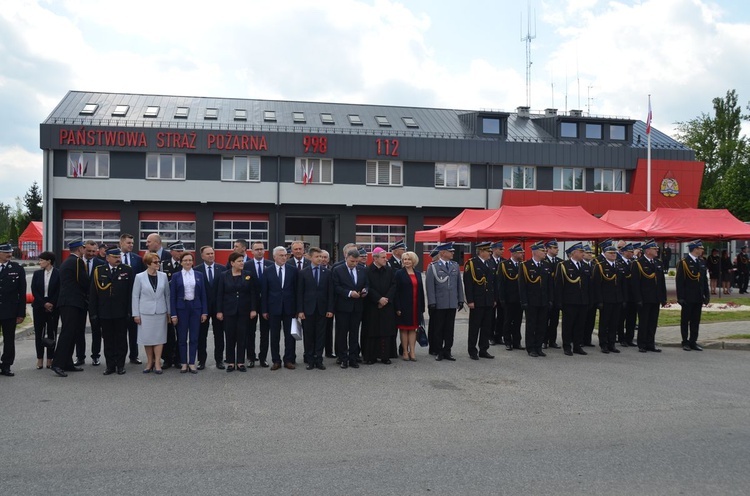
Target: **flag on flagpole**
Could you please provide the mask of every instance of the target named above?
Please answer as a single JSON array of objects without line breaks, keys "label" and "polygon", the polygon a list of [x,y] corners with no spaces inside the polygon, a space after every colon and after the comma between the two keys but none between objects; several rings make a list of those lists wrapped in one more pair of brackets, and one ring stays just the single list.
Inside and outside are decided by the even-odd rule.
[{"label": "flag on flagpole", "polygon": [[83,153],[78,158],[78,162],[71,160],[71,175],[75,178],[84,176],[87,168],[87,164],[84,164],[83,159]]},{"label": "flag on flagpole", "polygon": [[649,94],[648,107],[648,113],[646,123],[646,134],[650,134],[651,130],[652,114],[651,103],[650,96]]},{"label": "flag on flagpole", "polygon": [[309,161],[306,161],[304,166],[302,169],[302,183],[305,185],[312,182],[313,178],[313,174],[314,168],[313,164],[310,164]]}]

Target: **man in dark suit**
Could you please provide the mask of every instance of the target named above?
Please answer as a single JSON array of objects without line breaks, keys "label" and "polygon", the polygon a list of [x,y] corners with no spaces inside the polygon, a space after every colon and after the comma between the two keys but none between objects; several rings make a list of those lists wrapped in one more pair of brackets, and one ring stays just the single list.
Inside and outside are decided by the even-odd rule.
[{"label": "man in dark suit", "polygon": [[[247,240],[243,239],[237,239],[234,243],[233,248],[234,252],[239,253],[243,256],[243,262],[248,262],[252,258],[247,255],[248,244]],[[225,267],[228,271],[231,267],[228,261]]]},{"label": "man in dark suit", "polygon": [[687,244],[689,254],[677,264],[675,282],[678,302],[681,306],[681,324],[682,346],[685,351],[702,351],[702,347],[698,345],[697,341],[702,310],[702,306],[710,302],[707,267],[703,257],[704,248],[701,240],[695,240]]},{"label": "man in dark suit", "polygon": [[404,240],[400,240],[392,245],[389,250],[391,252],[391,256],[388,261],[389,265],[394,269],[394,271],[402,268],[401,257],[407,249],[407,247]]},{"label": "man in dark suit", "polygon": [[164,262],[165,261],[170,260],[171,256],[170,252],[164,249],[162,245],[162,239],[158,233],[152,233],[147,236],[146,243],[147,250],[150,252],[155,253],[159,256],[160,261]]},{"label": "man in dark suit", "polygon": [[31,284],[31,290],[33,298],[32,307],[38,363],[39,368],[43,365],[39,357],[43,357],[44,347],[48,348],[48,367],[50,367],[57,334],[59,319],[59,311],[57,307],[60,290],[60,284],[59,269],[54,267],[56,258],[53,252],[45,251],[39,255],[40,264],[41,268],[33,273]]},{"label": "man in dark suit", "polygon": [[640,352],[661,352],[661,349],[655,347],[655,333],[657,329],[660,305],[665,305],[667,300],[666,285],[661,261],[657,258],[658,248],[656,242],[652,240],[645,242],[641,247],[643,254],[634,263],[631,272],[631,277],[633,296],[638,308],[638,329],[637,344]]},{"label": "man in dark suit", "polygon": [[[134,276],[146,270],[141,257],[134,251],[134,238],[131,234],[123,233],[120,237],[121,263],[132,268]],[[132,319],[128,319],[127,325],[128,329],[127,338],[129,346],[129,355],[130,363],[135,364],[142,364],[142,362],[138,357],[139,349],[137,341],[137,332],[138,326]]]},{"label": "man in dark suit", "polygon": [[287,263],[292,265],[297,268],[298,272],[304,268],[310,266],[311,262],[305,255],[305,246],[303,241],[298,240],[293,242],[290,247],[292,252],[292,256],[288,259]]},{"label": "man in dark suit", "polygon": [[[476,244],[477,255],[465,263],[463,276],[465,296],[465,300],[469,309],[468,352],[471,359],[476,360],[480,357],[490,359],[495,358],[488,351],[490,345],[489,340],[492,333],[492,323],[493,311],[495,304],[494,290],[495,286],[494,273],[487,263],[491,256],[490,242],[482,242]],[[477,343],[479,347],[479,352],[477,352]]]},{"label": "man in dark suit", "polygon": [[131,304],[134,275],[132,267],[121,263],[121,250],[117,248],[107,249],[107,263],[96,267],[92,274],[92,281],[89,292],[89,308],[92,321],[98,321],[102,331],[106,369],[103,375],[109,375],[115,373],[121,375],[125,374],[125,361],[128,349],[127,335],[128,331],[128,323],[131,319]]},{"label": "man in dark suit", "polygon": [[297,288],[297,304],[298,318],[302,320],[303,328],[305,362],[307,363],[307,370],[317,369],[324,370],[323,358],[325,335],[327,319],[333,317],[334,304],[333,283],[331,273],[326,267],[321,264],[322,250],[313,246],[309,251],[312,262],[299,273]]},{"label": "man in dark suit", "polygon": [[[82,260],[86,267],[90,279],[93,272],[94,268],[105,263],[98,256],[98,250],[99,244],[93,240],[86,240],[84,243],[84,254]],[[101,349],[101,331],[98,324],[92,324],[92,340],[91,349],[92,365],[98,366]],[[85,327],[83,332],[76,336],[75,349],[76,359],[73,366],[81,366],[85,364],[86,350]]]},{"label": "man in dark suit", "polygon": [[542,240],[531,245],[532,257],[520,265],[519,284],[519,298],[521,306],[526,315],[525,343],[527,352],[530,357],[547,357],[542,348],[546,339],[546,335],[549,310],[553,305],[553,300],[551,276],[549,272],[549,266],[542,263],[546,255],[546,249]]},{"label": "man in dark suit", "polygon": [[523,247],[520,243],[510,247],[511,258],[500,262],[497,272],[497,279],[496,288],[498,292],[496,299],[504,310],[498,313],[504,320],[502,327],[504,334],[503,338],[507,351],[517,349],[521,350],[525,349],[521,344],[521,322],[523,314],[519,291],[520,265],[523,261],[524,253]]},{"label": "man in dark suit", "polygon": [[[258,360],[261,367],[266,368],[268,367],[267,359],[269,347],[269,321],[261,316],[259,311],[256,317],[250,319],[250,325],[246,348],[249,367],[253,367],[256,360]],[[265,245],[261,242],[254,242],[251,247],[253,256],[249,261],[245,262],[244,270],[251,272],[253,281],[255,285],[255,308],[262,309],[262,277],[266,269],[274,264],[269,260],[265,259]],[[259,326],[260,337],[259,348],[259,352],[256,356],[255,339],[255,333]]]},{"label": "man in dark suit", "polygon": [[[337,358],[334,352],[333,339],[333,326],[334,320],[332,317],[326,319],[325,353],[325,356],[329,358]],[[321,265],[325,267],[330,270],[332,268],[330,264],[330,255],[328,251],[322,249]]]},{"label": "man in dark suit", "polygon": [[83,369],[73,365],[72,357],[77,336],[85,331],[85,327],[89,285],[90,280],[86,266],[82,259],[85,250],[83,241],[79,238],[69,242],[70,256],[60,265],[60,294],[58,302],[62,324],[60,335],[58,340],[52,365],[52,371],[63,377],[67,377],[67,371],[82,371]]},{"label": "man in dark suit", "polygon": [[[164,346],[163,357],[163,369],[167,369],[180,363],[179,352],[177,340],[176,327],[169,321],[167,328],[167,341]],[[166,274],[170,283],[173,274],[183,270],[179,260],[184,250],[184,245],[179,240],[169,245],[169,258],[162,261],[161,267],[161,271]]]},{"label": "man in dark suit", "polygon": [[359,265],[360,260],[359,251],[355,248],[351,248],[346,255],[345,263],[333,269],[333,280],[335,296],[335,329],[336,352],[341,368],[359,368],[358,360],[359,352],[359,332],[363,309],[363,299],[368,293],[368,283],[365,269]]},{"label": "man in dark suit", "polygon": [[284,367],[291,370],[295,369],[296,355],[295,350],[296,342],[291,333],[291,322],[296,309],[296,291],[297,269],[292,265],[286,264],[286,249],[278,245],[273,251],[274,265],[270,266],[263,274],[261,282],[262,293],[261,302],[263,318],[269,321],[270,337],[270,345],[273,364],[271,370],[281,369],[282,361],[280,354],[280,335],[283,324],[284,340]]},{"label": "man in dark suit", "polygon": [[[556,279],[555,281],[558,266],[563,260],[557,256],[559,250],[559,246],[557,240],[553,239],[545,243],[546,255],[543,262],[552,278],[553,292]],[[543,348],[560,348],[556,341],[557,339],[557,331],[560,315],[560,309],[555,303],[548,313],[547,329],[545,341]]]},{"label": "man in dark suit", "polygon": [[225,346],[223,328],[223,321],[216,319],[217,282],[226,269],[222,266],[215,263],[215,250],[207,245],[200,248],[200,255],[203,263],[195,267],[195,271],[203,274],[206,282],[206,293],[208,309],[208,319],[200,324],[197,355],[198,359],[198,370],[204,370],[207,357],[207,340],[209,324],[211,324],[214,337],[214,355],[217,369],[225,369],[223,357]]},{"label": "man in dark suit", "polygon": [[574,354],[587,355],[582,346],[583,344],[586,313],[589,304],[590,288],[589,273],[582,267],[583,249],[583,244],[579,242],[569,247],[566,252],[569,258],[558,265],[554,286],[556,306],[562,310],[562,333],[564,354],[570,357]]},{"label": "man in dark suit", "polygon": [[1,243],[0,248],[0,329],[3,335],[3,352],[0,358],[0,375],[11,377],[15,375],[11,370],[15,357],[15,335],[16,325],[22,323],[25,318],[26,310],[26,276],[24,268],[11,260],[13,249],[10,243]]}]

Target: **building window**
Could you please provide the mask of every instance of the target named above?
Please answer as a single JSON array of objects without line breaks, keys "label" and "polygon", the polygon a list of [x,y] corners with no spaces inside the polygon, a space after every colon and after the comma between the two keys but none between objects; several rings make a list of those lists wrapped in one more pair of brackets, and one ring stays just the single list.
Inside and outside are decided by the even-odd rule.
[{"label": "building window", "polygon": [[235,109],[234,120],[239,120],[243,121],[247,120],[247,110],[245,109]]},{"label": "building window", "polygon": [[256,182],[260,181],[260,156],[235,156],[233,157],[222,157],[222,181],[251,181]]},{"label": "building window", "polygon": [[189,107],[177,107],[175,111],[174,118],[187,118],[189,113]]},{"label": "building window", "polygon": [[594,169],[594,190],[600,192],[625,192],[625,170],[613,169]]},{"label": "building window", "polygon": [[218,108],[206,108],[204,116],[204,120],[216,120],[218,117]]},{"label": "building window", "polygon": [[602,124],[594,124],[586,123],[586,139],[602,139]]},{"label": "building window", "polygon": [[395,162],[379,160],[380,161],[372,160],[366,162],[366,185],[377,185],[402,186],[402,162]]},{"label": "building window", "polygon": [[375,119],[378,125],[382,127],[390,127],[391,125],[386,116],[375,116]]},{"label": "building window", "polygon": [[577,123],[571,122],[560,122],[560,136],[563,138],[578,138],[578,127]]},{"label": "building window", "polygon": [[296,123],[306,123],[306,119],[304,113],[302,112],[293,112],[293,121]]},{"label": "building window", "polygon": [[264,246],[268,246],[268,237],[269,221],[232,220],[214,220],[214,249],[221,250],[221,249],[232,250],[235,239],[244,239],[248,241],[249,248],[255,242],[263,242]]},{"label": "building window", "polygon": [[120,233],[120,220],[99,220],[93,219],[89,220],[69,219],[63,220],[63,246],[67,246],[67,242],[78,237],[84,240],[92,240],[110,245],[118,245]]},{"label": "building window", "polygon": [[335,124],[334,118],[333,117],[331,113],[322,113],[320,114],[321,122],[324,124]]},{"label": "building window", "polygon": [[496,118],[482,117],[482,133],[484,134],[499,135],[501,132],[500,118]]},{"label": "building window", "polygon": [[583,168],[572,168],[554,167],[553,188],[555,190],[572,191],[584,191],[585,187],[584,180],[585,174]]},{"label": "building window", "polygon": [[145,117],[149,117],[153,118],[158,116],[160,108],[159,106],[148,106],[145,111],[143,115]]},{"label": "building window", "polygon": [[87,103],[79,113],[81,115],[93,115],[96,111],[98,107],[98,104],[91,103]]},{"label": "building window", "polygon": [[363,122],[360,116],[355,114],[348,114],[348,119],[351,125],[363,126]]},{"label": "building window", "polygon": [[129,109],[129,105],[117,105],[112,113],[112,116],[122,117],[126,116],[127,113]]},{"label": "building window", "polygon": [[469,164],[464,164],[436,163],[435,170],[435,187],[452,188],[469,188]]},{"label": "building window", "polygon": [[296,160],[295,175],[295,182],[305,184],[311,183],[322,184],[332,184],[333,168],[333,159],[299,158]]},{"label": "building window", "polygon": [[365,249],[369,254],[374,248],[379,247],[387,251],[391,245],[401,240],[406,238],[406,225],[365,224],[356,224],[356,241],[357,246]]},{"label": "building window", "polygon": [[264,121],[269,122],[276,122],[276,115],[275,111],[270,110],[266,110],[263,112],[264,120]]},{"label": "building window", "polygon": [[146,163],[146,179],[185,180],[186,156],[177,154],[147,154]]},{"label": "building window", "polygon": [[68,177],[109,178],[110,170],[109,156],[108,152],[94,152],[70,151],[68,154]]},{"label": "building window", "polygon": [[411,128],[419,128],[419,125],[418,125],[413,117],[402,117],[402,120],[406,126],[406,127]]},{"label": "building window", "polygon": [[146,241],[149,234],[154,233],[158,233],[162,240],[164,247],[172,243],[179,240],[183,243],[186,251],[194,251],[196,248],[196,221],[176,221],[154,220],[141,220],[139,224],[140,232],[139,248],[143,251],[147,250]]},{"label": "building window", "polygon": [[535,180],[535,168],[531,166],[504,166],[503,171],[503,189],[519,189],[532,190],[536,189]]},{"label": "building window", "polygon": [[623,125],[610,125],[610,140],[626,140],[626,127]]}]

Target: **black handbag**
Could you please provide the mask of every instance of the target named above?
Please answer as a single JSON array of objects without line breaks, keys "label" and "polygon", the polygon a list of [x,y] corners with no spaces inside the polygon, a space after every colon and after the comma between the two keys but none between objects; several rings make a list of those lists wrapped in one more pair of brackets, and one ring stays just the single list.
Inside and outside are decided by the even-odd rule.
[{"label": "black handbag", "polygon": [[417,341],[421,348],[422,347],[426,347],[430,344],[429,343],[428,337],[423,323],[418,326],[418,327],[416,331],[417,333]]}]

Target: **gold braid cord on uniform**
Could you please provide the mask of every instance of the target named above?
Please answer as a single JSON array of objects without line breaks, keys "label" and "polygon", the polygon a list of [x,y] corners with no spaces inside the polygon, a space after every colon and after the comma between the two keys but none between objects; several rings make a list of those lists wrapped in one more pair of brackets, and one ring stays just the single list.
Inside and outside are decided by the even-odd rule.
[{"label": "gold braid cord on uniform", "polygon": [[505,264],[503,263],[504,264],[500,264],[502,268],[503,275],[508,279],[512,281],[516,281],[518,279],[519,275],[520,274],[516,274],[515,277],[510,276],[507,271]]},{"label": "gold braid cord on uniform", "polygon": [[469,265],[471,275],[474,282],[478,285],[486,285],[487,281],[486,276],[482,276],[482,278],[481,279],[477,279],[473,262],[472,260],[467,261],[467,265]]},{"label": "gold braid cord on uniform", "polygon": [[104,285],[100,284],[99,277],[98,277],[100,265],[95,268],[93,273],[94,279],[96,286],[99,291],[105,291],[109,289],[111,294],[111,288],[112,284],[111,279],[109,283]]},{"label": "gold braid cord on uniform", "polygon": [[648,275],[650,274],[645,273],[639,261],[637,259],[634,263],[638,266],[639,271],[642,276],[648,279],[654,279],[656,275],[656,271],[655,273]]},{"label": "gold braid cord on uniform", "polygon": [[683,271],[688,278],[692,280],[696,281],[700,280],[700,271],[699,269],[697,273],[693,274],[688,265],[686,259],[683,259],[682,262],[683,267]]},{"label": "gold braid cord on uniform", "polygon": [[532,278],[529,274],[526,264],[522,264],[524,275],[525,280],[529,283],[531,284],[535,284],[540,283],[541,279],[541,275],[536,276],[536,278]]},{"label": "gold braid cord on uniform", "polygon": [[599,271],[601,275],[604,280],[611,281],[615,280],[615,284],[616,282],[617,273],[616,272],[611,276],[607,276],[604,272],[603,265],[604,264],[600,263],[598,265]]},{"label": "gold braid cord on uniform", "polygon": [[563,263],[559,263],[559,267],[562,271],[563,276],[568,283],[573,284],[579,284],[580,286],[581,281],[581,277],[580,275],[574,279],[573,279],[569,276],[568,275],[566,268],[565,268]]}]

